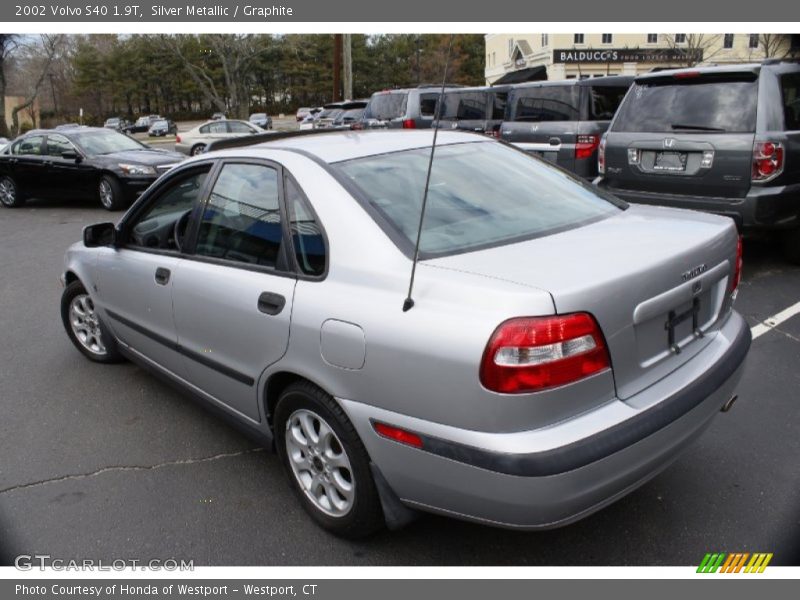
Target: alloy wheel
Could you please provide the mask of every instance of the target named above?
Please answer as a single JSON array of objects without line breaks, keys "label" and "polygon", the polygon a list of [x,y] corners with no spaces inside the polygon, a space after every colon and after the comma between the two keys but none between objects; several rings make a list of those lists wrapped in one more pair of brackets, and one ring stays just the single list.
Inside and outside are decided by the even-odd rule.
[{"label": "alloy wheel", "polygon": [[90,352],[98,356],[104,356],[107,352],[102,336],[99,320],[91,297],[87,294],[79,294],[72,299],[69,309],[69,322],[73,333],[81,345]]},{"label": "alloy wheel", "polygon": [[317,509],[330,517],[343,517],[352,509],[355,498],[355,481],[351,464],[343,445],[331,426],[318,414],[306,409],[300,409],[292,413],[286,423],[285,444],[289,463],[293,474],[305,494]]}]

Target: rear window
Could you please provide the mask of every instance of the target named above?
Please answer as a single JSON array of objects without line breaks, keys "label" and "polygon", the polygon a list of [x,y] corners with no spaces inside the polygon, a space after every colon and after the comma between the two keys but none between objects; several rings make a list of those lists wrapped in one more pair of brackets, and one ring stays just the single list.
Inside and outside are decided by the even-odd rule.
[{"label": "rear window", "polygon": [[515,94],[513,121],[574,121],[579,120],[578,101],[579,91],[576,86],[545,86],[522,90]]},{"label": "rear window", "polygon": [[435,93],[436,94],[420,94],[420,115],[424,117],[433,117],[436,113],[439,94]]},{"label": "rear window", "polygon": [[365,114],[365,118],[369,118],[381,120],[388,120],[401,117],[405,114],[407,93],[381,93],[372,96],[367,106]]},{"label": "rear window", "polygon": [[[521,152],[497,143],[480,142],[448,145],[437,147],[430,180],[429,193],[420,246],[421,256],[430,257],[456,253],[538,237],[577,227],[616,213],[621,209],[589,186],[578,183],[567,174]],[[431,149],[422,148],[344,161],[333,166],[359,189],[370,213],[402,250],[411,254],[416,237]]]},{"label": "rear window", "polygon": [[445,119],[463,120],[482,120],[486,119],[487,105],[487,92],[450,92],[445,94],[445,98],[441,116]]},{"label": "rear window", "polygon": [[612,130],[623,132],[653,132],[700,131],[740,133],[755,132],[758,80],[709,80],[705,77],[672,82],[636,83],[619,110]]},{"label": "rear window", "polygon": [[781,81],[782,93],[785,117],[785,126],[787,130],[800,130],[800,74],[796,73],[781,76]]},{"label": "rear window", "polygon": [[611,120],[628,90],[628,86],[591,86],[589,89],[590,100],[589,105],[589,110],[590,120],[604,121],[605,120]]}]

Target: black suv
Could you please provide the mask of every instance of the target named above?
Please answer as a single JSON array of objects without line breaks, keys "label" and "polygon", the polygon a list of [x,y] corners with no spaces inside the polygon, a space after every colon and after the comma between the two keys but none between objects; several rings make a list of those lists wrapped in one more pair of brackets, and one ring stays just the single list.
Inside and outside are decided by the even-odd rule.
[{"label": "black suv", "polygon": [[633,81],[633,77],[621,76],[609,76],[588,79],[538,82],[514,86],[508,95],[505,119],[500,127],[502,139],[528,152],[542,157],[584,178],[593,179],[597,174],[597,151],[601,137],[608,127],[619,105]]},{"label": "black suv", "polygon": [[601,143],[597,184],[627,201],[702,210],[732,217],[744,232],[779,230],[787,256],[800,264],[800,64],[795,61],[768,60],[763,63],[673,70],[638,76]]}]

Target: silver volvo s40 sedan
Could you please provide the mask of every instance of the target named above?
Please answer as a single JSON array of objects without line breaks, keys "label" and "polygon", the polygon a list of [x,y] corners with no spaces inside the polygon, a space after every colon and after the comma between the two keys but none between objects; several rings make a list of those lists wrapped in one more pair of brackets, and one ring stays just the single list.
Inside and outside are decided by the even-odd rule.
[{"label": "silver volvo s40 sedan", "polygon": [[732,309],[741,268],[741,244],[732,219],[682,210],[629,205],[534,157],[496,141],[466,133],[440,131],[433,163],[410,310],[405,309],[433,134],[429,131],[370,131],[251,139],[190,159],[161,177],[116,224],[91,225],[66,255],[62,315],[68,337],[87,358],[101,363],[127,358],[166,377],[274,445],[301,504],[320,525],[340,535],[363,536],[384,525],[398,526],[423,510],[510,528],[535,529],[564,525],[615,501],[664,469],[733,400],[751,338],[743,318]]}]

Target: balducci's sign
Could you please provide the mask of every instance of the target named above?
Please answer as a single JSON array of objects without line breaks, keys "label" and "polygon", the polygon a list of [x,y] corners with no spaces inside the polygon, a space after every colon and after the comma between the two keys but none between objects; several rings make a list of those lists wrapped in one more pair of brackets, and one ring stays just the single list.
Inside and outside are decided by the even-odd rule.
[{"label": "balducci's sign", "polygon": [[608,49],[590,49],[582,50],[574,49],[557,49],[553,51],[553,63],[599,63],[622,62],[666,62],[687,61],[691,53],[694,62],[701,62],[703,54],[702,49],[694,49],[690,50],[678,48],[656,49],[638,49],[634,48]]}]

